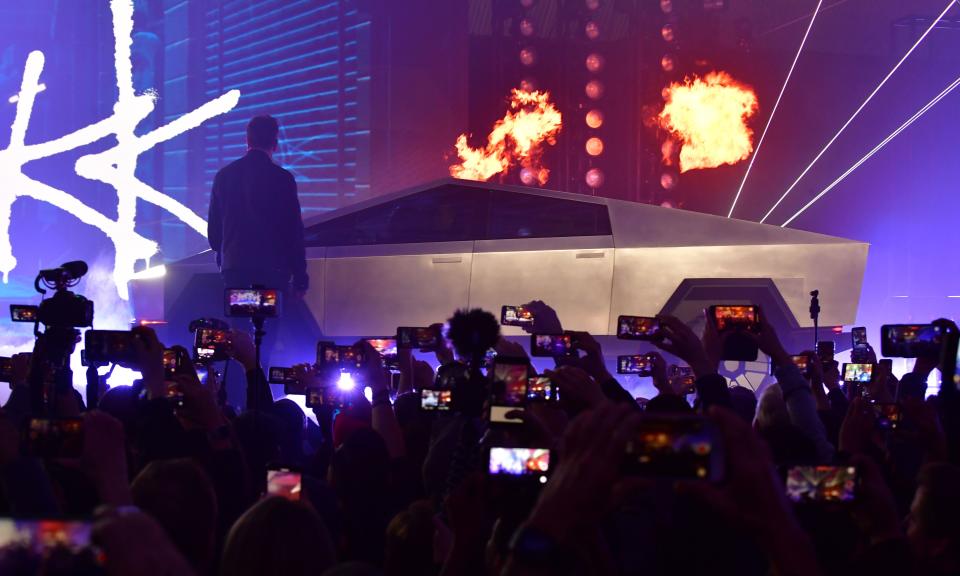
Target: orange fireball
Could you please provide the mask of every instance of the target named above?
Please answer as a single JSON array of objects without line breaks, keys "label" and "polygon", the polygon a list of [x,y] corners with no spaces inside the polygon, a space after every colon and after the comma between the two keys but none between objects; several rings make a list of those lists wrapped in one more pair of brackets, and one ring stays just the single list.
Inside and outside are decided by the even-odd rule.
[{"label": "orange fireball", "polygon": [[562,115],[551,101],[549,91],[526,91],[515,89],[511,93],[510,108],[502,119],[497,121],[488,137],[486,147],[473,148],[468,145],[467,134],[462,134],[457,138],[456,149],[460,162],[450,166],[450,174],[457,178],[472,180],[486,181],[498,174],[507,173],[512,167],[517,166],[534,176],[541,186],[549,179],[549,170],[541,164],[544,142],[553,146],[562,127]]},{"label": "orange fireball", "polygon": [[683,83],[673,83],[665,89],[664,94],[666,102],[659,116],[661,126],[672,133],[681,142],[680,159],[680,171],[718,167],[724,164],[735,164],[748,158],[754,149],[753,140],[754,132],[748,127],[748,120],[756,113],[758,106],[757,96],[752,88],[735,80],[726,72],[710,72],[702,78],[685,79]]}]

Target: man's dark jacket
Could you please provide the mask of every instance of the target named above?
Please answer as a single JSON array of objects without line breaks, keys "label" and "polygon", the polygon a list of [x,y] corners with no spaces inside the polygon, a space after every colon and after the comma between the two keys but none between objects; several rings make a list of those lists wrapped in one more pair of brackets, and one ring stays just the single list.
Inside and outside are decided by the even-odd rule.
[{"label": "man's dark jacket", "polygon": [[269,155],[259,150],[250,150],[246,155],[220,170],[215,177],[211,197],[208,222],[208,239],[222,270],[239,270],[252,272],[275,273],[292,276],[294,288],[304,290],[308,287],[302,222],[295,178],[290,172],[273,163]]}]

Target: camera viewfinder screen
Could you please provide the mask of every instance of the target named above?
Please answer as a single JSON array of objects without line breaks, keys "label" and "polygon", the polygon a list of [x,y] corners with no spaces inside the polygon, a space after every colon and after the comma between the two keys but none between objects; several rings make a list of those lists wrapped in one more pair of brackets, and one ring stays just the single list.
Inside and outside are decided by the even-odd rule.
[{"label": "camera viewfinder screen", "polygon": [[868,383],[872,381],[872,377],[874,365],[872,364],[849,363],[843,365],[844,373],[844,382]]},{"label": "camera viewfinder screen", "polygon": [[501,310],[501,324],[508,326],[523,326],[530,325],[534,322],[534,317],[532,312],[524,306],[503,306]]},{"label": "camera viewfinder screen", "polygon": [[759,324],[759,319],[756,306],[732,305],[719,305],[714,307],[714,317],[716,322],[716,326],[719,331],[742,329],[757,331]]},{"label": "camera viewfinder screen", "polygon": [[799,466],[789,469],[786,482],[786,491],[789,498],[795,502],[848,502],[854,499],[856,484],[856,468],[847,466],[842,467],[832,466]]},{"label": "camera viewfinder screen", "polygon": [[934,357],[939,355],[943,339],[939,325],[886,325],[882,327],[883,333],[882,354],[887,357],[901,357],[905,358],[924,357]]},{"label": "camera viewfinder screen", "polygon": [[572,340],[572,336],[568,334],[556,334],[552,335],[532,335],[532,347],[531,354],[534,356],[546,356],[557,357],[570,355],[573,349]]},{"label": "camera viewfinder screen", "polygon": [[39,308],[35,306],[25,305],[10,305],[11,319],[14,322],[28,322],[33,323],[38,321]]},{"label": "camera viewfinder screen", "polygon": [[366,340],[382,357],[391,357],[397,355],[397,340],[394,338],[371,338]]},{"label": "camera viewfinder screen", "polygon": [[226,296],[226,316],[247,317],[257,316],[262,317],[275,317],[279,315],[280,293],[275,289],[228,289]]},{"label": "camera viewfinder screen", "polygon": [[489,474],[494,475],[523,476],[540,476],[540,482],[546,482],[545,474],[549,471],[550,459],[550,450],[541,448],[519,448],[491,447],[489,457]]},{"label": "camera viewfinder screen", "polygon": [[448,411],[450,409],[452,400],[452,390],[446,389],[421,389],[421,405],[422,409],[427,410]]},{"label": "camera viewfinder screen", "polygon": [[626,450],[626,466],[628,473],[653,477],[696,479],[712,479],[717,472],[714,468],[716,461],[714,454],[716,449],[714,436],[701,419],[685,419],[665,420],[648,420],[640,426],[633,439],[628,442]]},{"label": "camera viewfinder screen", "polygon": [[267,471],[267,492],[269,495],[278,496],[294,501],[300,500],[302,487],[301,482],[301,473],[283,469],[273,469]]},{"label": "camera viewfinder screen", "polygon": [[618,328],[617,337],[623,339],[632,339],[651,340],[658,336],[660,328],[658,319],[652,317],[630,316],[620,316],[618,320]]}]

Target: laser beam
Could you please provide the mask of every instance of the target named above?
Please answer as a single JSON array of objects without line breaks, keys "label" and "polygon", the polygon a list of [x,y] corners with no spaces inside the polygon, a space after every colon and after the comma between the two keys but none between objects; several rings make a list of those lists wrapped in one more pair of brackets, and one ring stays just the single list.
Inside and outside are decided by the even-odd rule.
[{"label": "laser beam", "polygon": [[861,165],[869,159],[904,130],[921,117],[929,110],[960,85],[960,76],[950,84],[950,85],[918,111],[883,140],[875,147],[856,162],[828,186],[804,206],[790,218],[780,226],[785,227],[788,225],[821,198],[828,193]]},{"label": "laser beam", "polygon": [[950,0],[945,8],[890,71],[830,140],[770,209],[760,221],[762,224],[767,219],[818,161],[866,106],[870,101],[929,34],[944,17],[958,0]]},{"label": "laser beam", "polygon": [[745,172],[727,216],[728,218],[732,218],[733,213],[760,149],[763,143],[765,135],[769,129],[793,72],[814,23],[823,3],[823,0],[818,0],[818,2],[789,70],[772,110]]}]

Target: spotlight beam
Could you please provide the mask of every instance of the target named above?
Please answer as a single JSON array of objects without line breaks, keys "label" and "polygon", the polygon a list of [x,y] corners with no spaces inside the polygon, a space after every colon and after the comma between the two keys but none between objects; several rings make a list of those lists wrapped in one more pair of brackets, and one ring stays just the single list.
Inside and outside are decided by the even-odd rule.
[{"label": "spotlight beam", "polygon": [[823,0],[819,0],[804,35],[793,60],[783,85],[773,107],[770,115],[758,141],[757,147],[754,151],[729,211],[727,217],[732,218],[733,213],[740,197],[743,189],[752,169],[754,163],[763,143],[766,134],[771,124],[791,77],[811,30],[823,3]]},{"label": "spotlight beam", "polygon": [[960,76],[950,84],[950,85],[918,111],[910,118],[902,124],[875,147],[856,162],[841,175],[797,212],[790,218],[781,225],[782,228],[788,225],[821,198],[828,193],[861,165],[869,159],[904,130],[921,117],[929,110],[960,85]]},{"label": "spotlight beam", "polygon": [[770,209],[760,221],[762,224],[768,218],[796,186],[799,182],[812,168],[846,129],[899,68],[944,17],[958,0],[951,0],[945,8],[904,55],[843,125],[840,129],[829,141]]}]

